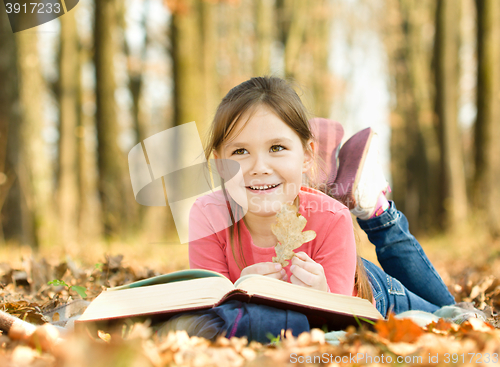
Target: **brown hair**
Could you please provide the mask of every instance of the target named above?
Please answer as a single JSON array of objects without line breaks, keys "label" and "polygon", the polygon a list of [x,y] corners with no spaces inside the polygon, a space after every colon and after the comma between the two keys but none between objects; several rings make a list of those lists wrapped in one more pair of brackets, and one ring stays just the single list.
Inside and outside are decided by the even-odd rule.
[{"label": "brown hair", "polygon": [[[208,161],[212,153],[219,150],[224,141],[230,136],[240,120],[246,115],[248,120],[258,106],[265,106],[297,133],[305,150],[309,149],[307,143],[310,139],[314,139],[309,122],[309,115],[300,98],[294,89],[291,83],[280,78],[271,76],[252,78],[232,88],[222,100],[218,107],[210,129],[204,155]],[[241,269],[247,266],[244,258],[240,235],[239,221],[235,221],[231,208],[230,199],[226,196],[226,200],[233,225],[229,227],[231,250],[237,265]],[[358,291],[358,296],[371,299],[371,290],[361,260],[358,255],[356,274],[356,284]],[[225,196],[226,192],[222,179],[222,190]],[[238,251],[241,265],[237,258],[236,251]],[[238,245],[234,246],[234,237]]]},{"label": "brown hair", "polygon": [[366,299],[372,303],[373,295],[371,285],[368,279],[364,265],[361,257],[357,254],[357,259],[355,275],[355,287],[357,290],[357,296],[361,298]]},{"label": "brown hair", "polygon": [[290,83],[277,77],[268,76],[252,78],[232,88],[222,100],[217,109],[209,134],[209,140],[205,150],[207,160],[213,151],[217,151],[225,140],[232,132],[239,121],[247,112],[251,115],[257,106],[265,106],[269,109],[286,124],[297,133],[304,147],[306,147],[308,141],[313,138],[309,122],[309,117],[307,111],[302,102]]}]

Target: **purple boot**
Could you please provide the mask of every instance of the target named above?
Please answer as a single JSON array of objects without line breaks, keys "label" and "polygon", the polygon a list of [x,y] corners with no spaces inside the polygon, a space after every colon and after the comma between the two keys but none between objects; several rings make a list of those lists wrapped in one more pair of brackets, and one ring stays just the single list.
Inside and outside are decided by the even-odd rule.
[{"label": "purple boot", "polygon": [[317,141],[315,152],[317,156],[317,171],[313,176],[309,175],[309,178],[312,182],[312,186],[325,193],[328,193],[330,187],[333,186],[337,175],[337,158],[344,133],[343,127],[338,122],[323,118],[314,118],[309,121],[313,134]]}]

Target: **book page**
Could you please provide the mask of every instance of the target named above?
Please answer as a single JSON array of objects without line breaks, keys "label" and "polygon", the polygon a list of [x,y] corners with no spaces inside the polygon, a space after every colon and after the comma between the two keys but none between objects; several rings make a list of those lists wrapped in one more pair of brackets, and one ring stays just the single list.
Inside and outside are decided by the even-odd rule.
[{"label": "book page", "polygon": [[112,291],[104,291],[91,303],[79,320],[80,321],[128,317],[132,316],[162,313],[190,308],[213,305],[215,304],[227,293],[235,289],[233,285],[226,277],[211,277],[185,281]]},{"label": "book page", "polygon": [[251,278],[255,278],[256,277],[258,278],[263,277],[262,275],[258,274],[249,274],[239,278],[234,284],[234,288],[236,289],[240,288],[240,284],[241,284],[247,280]]},{"label": "book page", "polygon": [[260,295],[270,298],[306,306],[320,308],[326,310],[350,314],[362,317],[379,318],[383,318],[378,311],[369,301],[356,297],[330,293],[289,283],[279,280],[259,275],[241,278],[235,285],[238,284],[238,288],[246,291],[252,295]]},{"label": "book page", "polygon": [[223,275],[219,273],[209,270],[201,269],[186,269],[167,274],[157,276],[141,280],[128,284],[107,289],[108,291],[112,291],[138,287],[169,283],[188,280],[210,277],[220,277],[229,280]]}]

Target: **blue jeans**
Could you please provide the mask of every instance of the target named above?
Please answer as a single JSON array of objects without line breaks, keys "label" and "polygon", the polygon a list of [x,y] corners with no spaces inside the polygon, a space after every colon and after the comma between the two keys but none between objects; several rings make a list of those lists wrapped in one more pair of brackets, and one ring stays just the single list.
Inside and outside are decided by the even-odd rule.
[{"label": "blue jeans", "polygon": [[[397,314],[409,310],[418,310],[433,312],[445,305],[454,304],[454,298],[429,260],[418,242],[409,232],[407,219],[396,208],[392,201],[390,208],[378,217],[363,221],[358,219],[359,225],[367,234],[370,241],[375,245],[378,260],[385,271],[367,260],[362,259],[373,293],[378,311],[385,317],[392,311]],[[186,330],[190,336],[197,335],[213,340],[219,335],[224,333],[228,336],[246,336],[251,340],[256,340],[263,343],[269,343],[268,332],[275,336],[283,329],[292,329],[295,336],[309,329],[309,323],[306,316],[300,313],[288,310],[281,310],[261,305],[247,304],[236,301],[230,301],[212,309],[177,316],[159,327],[159,335],[165,335],[172,330]]]},{"label": "blue jeans", "polygon": [[391,310],[397,314],[409,310],[418,310],[433,312],[445,305],[455,304],[454,298],[429,260],[415,237],[409,232],[407,218],[397,210],[394,203],[390,202],[391,206],[388,210],[378,217],[366,220],[357,220],[360,226],[368,236],[370,242],[374,244],[378,260],[384,271],[369,261],[363,259],[368,278],[371,284],[377,308],[385,317]]},{"label": "blue jeans", "polygon": [[240,337],[246,336],[249,340],[253,340],[263,343],[270,343],[270,336],[276,337],[281,334],[281,329],[291,330],[293,335],[297,336],[302,332],[310,330],[309,321],[305,315],[295,311],[279,309],[263,305],[251,304],[233,300],[224,303],[212,309],[178,315],[158,327],[157,334],[160,338],[167,336],[169,331],[184,330],[191,336],[203,337],[214,341],[220,335],[224,335],[228,338],[233,336]]}]

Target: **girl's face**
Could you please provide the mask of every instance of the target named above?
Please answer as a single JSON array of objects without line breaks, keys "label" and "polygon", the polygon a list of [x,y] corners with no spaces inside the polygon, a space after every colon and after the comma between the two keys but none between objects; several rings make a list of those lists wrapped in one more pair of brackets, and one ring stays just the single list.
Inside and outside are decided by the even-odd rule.
[{"label": "girl's face", "polygon": [[259,106],[248,120],[243,116],[231,135],[226,140],[215,154],[215,158],[223,158],[235,160],[240,164],[245,186],[240,188],[246,192],[248,208],[248,214],[260,216],[273,216],[280,210],[282,203],[292,203],[297,196],[302,182],[302,176],[311,166],[313,162],[313,141],[308,142],[309,150],[304,150],[298,134],[265,106]]}]

